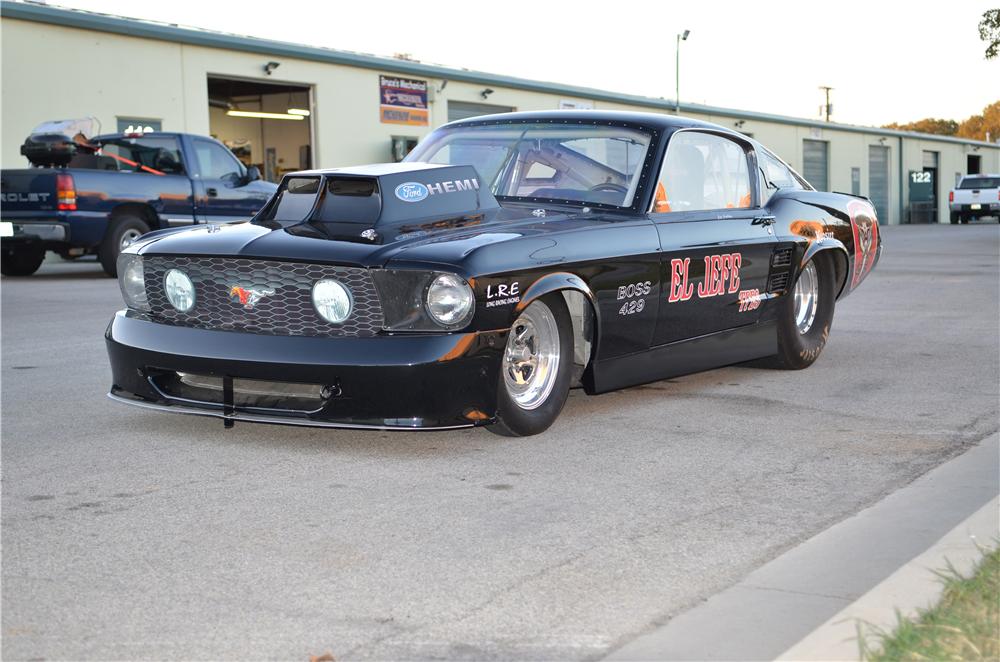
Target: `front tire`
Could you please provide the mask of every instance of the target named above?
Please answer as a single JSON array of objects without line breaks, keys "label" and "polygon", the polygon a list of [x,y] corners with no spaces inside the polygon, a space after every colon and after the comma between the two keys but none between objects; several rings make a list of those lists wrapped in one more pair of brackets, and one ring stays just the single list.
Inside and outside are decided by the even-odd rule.
[{"label": "front tire", "polygon": [[21,248],[15,248],[4,250],[0,264],[0,273],[6,276],[29,276],[36,272],[43,262],[45,257],[45,250],[39,246]]},{"label": "front tire", "polygon": [[573,348],[572,326],[568,310],[560,293],[553,293],[533,302],[525,309],[513,324],[502,356],[498,387],[497,421],[489,430],[504,436],[528,436],[538,434],[549,428],[559,415],[567,399],[572,376]]},{"label": "front tire", "polygon": [[833,320],[836,297],[832,257],[819,253],[803,266],[792,290],[786,295],[777,319],[778,353],[765,361],[774,368],[796,370],[806,368],[816,361],[825,346]]},{"label": "front tire", "polygon": [[117,276],[116,266],[118,255],[132,242],[151,230],[149,226],[141,217],[130,215],[121,215],[114,220],[109,228],[103,241],[100,246],[98,254],[103,269],[107,275],[113,277]]}]

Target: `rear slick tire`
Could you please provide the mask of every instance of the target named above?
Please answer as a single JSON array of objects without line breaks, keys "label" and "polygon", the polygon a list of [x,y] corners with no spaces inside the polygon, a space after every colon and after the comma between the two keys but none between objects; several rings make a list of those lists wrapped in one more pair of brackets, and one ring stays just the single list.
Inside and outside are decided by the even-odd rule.
[{"label": "rear slick tire", "polygon": [[836,293],[832,258],[820,252],[803,266],[791,290],[786,294],[777,318],[778,353],[764,360],[764,364],[773,368],[795,370],[807,368],[818,359],[827,342],[834,315]]},{"label": "rear slick tire", "polygon": [[562,295],[557,292],[533,301],[513,323],[501,360],[498,388],[497,421],[487,429],[499,435],[517,437],[539,434],[549,428],[559,415],[567,400],[572,374],[574,348],[571,319]]}]

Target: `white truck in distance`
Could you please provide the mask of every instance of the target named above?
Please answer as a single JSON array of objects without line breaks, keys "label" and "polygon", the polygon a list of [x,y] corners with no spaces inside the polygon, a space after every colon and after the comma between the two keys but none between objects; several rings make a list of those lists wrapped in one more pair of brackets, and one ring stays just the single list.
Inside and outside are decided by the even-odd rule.
[{"label": "white truck in distance", "polygon": [[964,176],[949,194],[950,219],[952,224],[967,223],[971,220],[987,216],[1000,217],[1000,174],[976,174]]}]

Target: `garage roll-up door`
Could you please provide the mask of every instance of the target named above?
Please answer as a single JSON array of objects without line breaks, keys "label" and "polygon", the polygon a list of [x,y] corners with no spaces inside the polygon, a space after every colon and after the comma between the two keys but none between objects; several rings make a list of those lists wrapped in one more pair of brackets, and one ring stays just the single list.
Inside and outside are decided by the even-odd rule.
[{"label": "garage roll-up door", "polygon": [[820,191],[829,191],[828,170],[828,143],[823,141],[803,139],[803,170],[802,174],[809,183],[816,189]]},{"label": "garage roll-up door", "polygon": [[878,219],[883,224],[888,222],[889,194],[889,147],[874,145],[869,145],[869,196],[875,208]]},{"label": "garage roll-up door", "polygon": [[455,101],[448,101],[448,120],[449,122],[467,118],[498,113],[510,112],[515,109],[509,107],[469,102]]}]

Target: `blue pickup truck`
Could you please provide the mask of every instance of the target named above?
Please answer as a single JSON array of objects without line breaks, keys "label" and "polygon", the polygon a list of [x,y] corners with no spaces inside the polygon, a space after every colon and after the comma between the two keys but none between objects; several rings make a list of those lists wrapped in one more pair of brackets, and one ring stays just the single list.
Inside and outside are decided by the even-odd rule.
[{"label": "blue pickup truck", "polygon": [[228,222],[250,218],[264,205],[276,189],[276,185],[262,180],[257,167],[246,167],[221,142],[208,137],[178,133],[160,132],[135,135],[117,134],[99,136],[87,142],[87,150],[75,151],[65,161],[66,167],[40,167],[0,171],[0,274],[19,276],[31,275],[39,268],[48,250],[70,259],[96,253],[106,274],[116,276],[116,260],[122,249],[139,236],[154,229],[211,222]]}]

